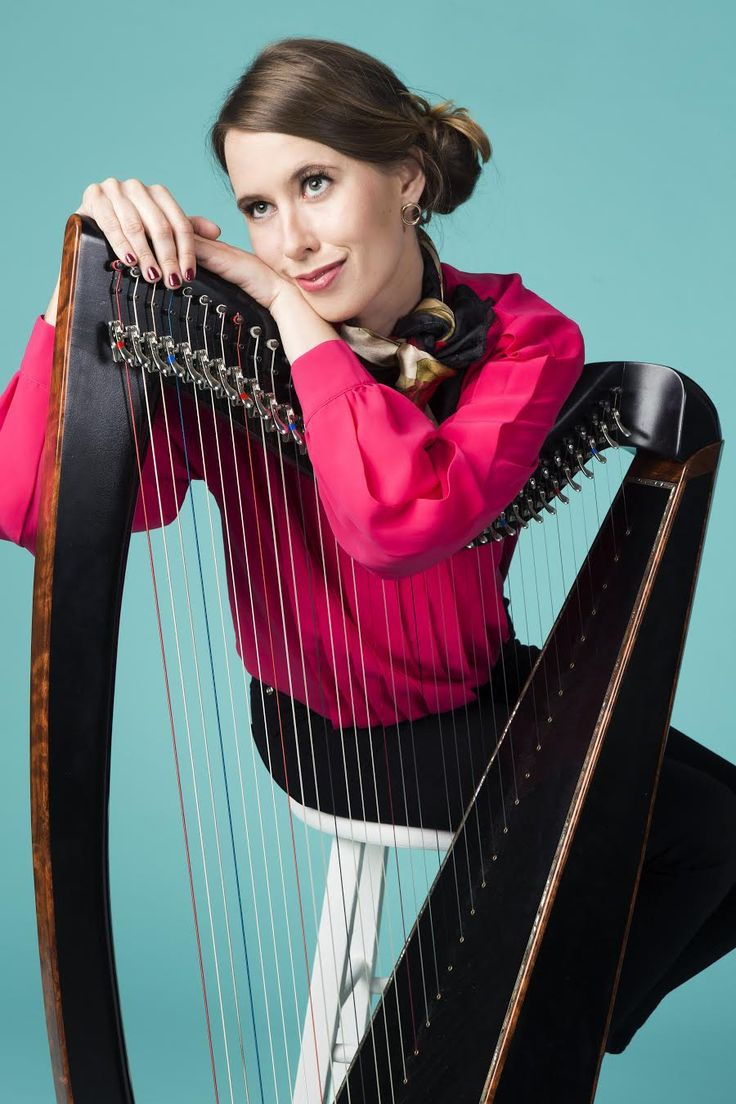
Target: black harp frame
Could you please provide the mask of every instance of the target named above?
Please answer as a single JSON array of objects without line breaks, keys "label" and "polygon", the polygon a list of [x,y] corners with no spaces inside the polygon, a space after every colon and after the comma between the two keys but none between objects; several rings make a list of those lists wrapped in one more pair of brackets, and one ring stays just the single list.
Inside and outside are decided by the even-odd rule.
[{"label": "black harp frame", "polygon": [[[584,647],[576,636],[571,589],[509,719],[521,799],[486,886],[478,831],[465,832],[470,807],[433,884],[435,938],[446,950],[447,988],[433,1005],[431,1027],[418,1027],[416,1051],[402,1056],[395,1048],[418,1026],[399,1021],[412,1002],[393,999],[419,975],[417,949],[427,921],[426,900],[340,1090],[337,1104],[370,1104],[386,1098],[389,1070],[406,1063],[407,1081],[393,1087],[395,1104],[515,1104],[540,1100],[580,1104],[593,1100],[636,893],[722,445],[718,416],[705,391],[685,375],[663,365],[628,361],[587,364],[540,456],[585,425],[600,449],[607,445],[595,416],[602,396],[618,393],[618,414],[636,456],[582,567],[598,601],[584,614]],[[31,692],[31,788],[34,871],[44,998],[57,1099],[65,1104],[131,1104],[133,1098],[119,1004],[111,929],[107,858],[107,808],[118,623],[137,483],[129,398],[143,448],[147,437],[140,378],[112,359],[108,278],[114,255],[94,222],[75,213],[66,224],[34,585]],[[561,659],[566,708],[545,725],[545,754],[538,754],[532,698],[544,700],[544,665],[554,649]],[[273,319],[238,289],[203,271],[193,286],[262,327],[263,341],[279,338]],[[456,896],[459,876],[461,902],[476,905],[459,942],[444,895]],[[481,840],[488,827],[483,792],[488,770],[476,794]],[[533,497],[539,480],[526,485],[527,519],[544,504]],[[499,539],[503,529],[493,524],[478,539]],[[497,759],[502,767],[511,741],[501,739]],[[294,436],[291,459],[308,463]],[[452,851],[471,858],[453,867]],[[631,532],[615,549],[614,533]],[[463,870],[478,871],[475,884]]]}]

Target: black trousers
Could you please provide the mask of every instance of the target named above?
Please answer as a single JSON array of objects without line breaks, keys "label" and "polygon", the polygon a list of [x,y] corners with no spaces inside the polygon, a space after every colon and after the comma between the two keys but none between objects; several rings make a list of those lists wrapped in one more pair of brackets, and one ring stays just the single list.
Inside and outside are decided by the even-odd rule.
[{"label": "black trousers", "polygon": [[[522,645],[515,636],[506,644],[489,683],[470,706],[394,726],[339,730],[318,713],[253,679],[251,689],[253,736],[264,762],[278,785],[303,803],[340,816],[449,829],[455,829],[474,790],[481,767],[491,758],[494,717],[499,733],[540,650],[534,645]],[[736,947],[736,766],[670,725],[647,846],[606,1048],[609,1053],[620,1053],[666,994]]]}]

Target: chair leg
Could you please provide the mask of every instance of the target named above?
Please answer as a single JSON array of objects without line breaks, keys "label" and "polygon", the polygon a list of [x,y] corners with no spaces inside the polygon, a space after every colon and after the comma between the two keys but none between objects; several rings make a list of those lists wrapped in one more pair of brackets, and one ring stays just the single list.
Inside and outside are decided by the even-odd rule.
[{"label": "chair leg", "polygon": [[333,1054],[334,1061],[346,1067],[351,1062],[371,1017],[371,1001],[374,985],[380,923],[384,892],[387,849],[382,846],[362,844],[363,854],[357,889],[357,907],[350,948],[341,994],[341,1006],[340,1030]]},{"label": "chair leg", "polygon": [[369,845],[342,838],[333,840],[313,965],[299,1061],[294,1087],[293,1104],[326,1104],[333,1099],[370,1017],[370,998],[377,951],[378,932],[384,887],[386,850],[383,846]]}]

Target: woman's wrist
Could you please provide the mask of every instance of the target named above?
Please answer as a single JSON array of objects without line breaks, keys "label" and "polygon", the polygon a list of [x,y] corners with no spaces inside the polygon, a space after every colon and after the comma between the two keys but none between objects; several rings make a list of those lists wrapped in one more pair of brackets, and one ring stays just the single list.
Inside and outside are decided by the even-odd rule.
[{"label": "woman's wrist", "polygon": [[290,363],[324,341],[339,339],[340,335],[336,329],[313,309],[296,286],[285,284],[284,288],[277,294],[270,306],[270,311],[278,327],[285,355]]}]

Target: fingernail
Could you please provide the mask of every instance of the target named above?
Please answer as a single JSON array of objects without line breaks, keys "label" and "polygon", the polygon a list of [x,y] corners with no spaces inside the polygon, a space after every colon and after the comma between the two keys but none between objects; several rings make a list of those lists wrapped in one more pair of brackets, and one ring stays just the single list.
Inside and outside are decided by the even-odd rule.
[{"label": "fingernail", "polygon": [[177,273],[171,273],[168,279],[169,285],[174,288],[179,287],[181,282],[181,281]]},{"label": "fingernail", "polygon": [[128,265],[134,265],[136,262],[136,256],[131,253],[126,253],[125,259]]},{"label": "fingernail", "polygon": [[187,268],[184,274],[184,279],[191,282],[194,278],[194,270],[191,268]]},{"label": "fingernail", "polygon": [[157,280],[160,278],[160,274],[156,268],[152,266],[150,266],[147,271],[147,274],[150,280]]}]

